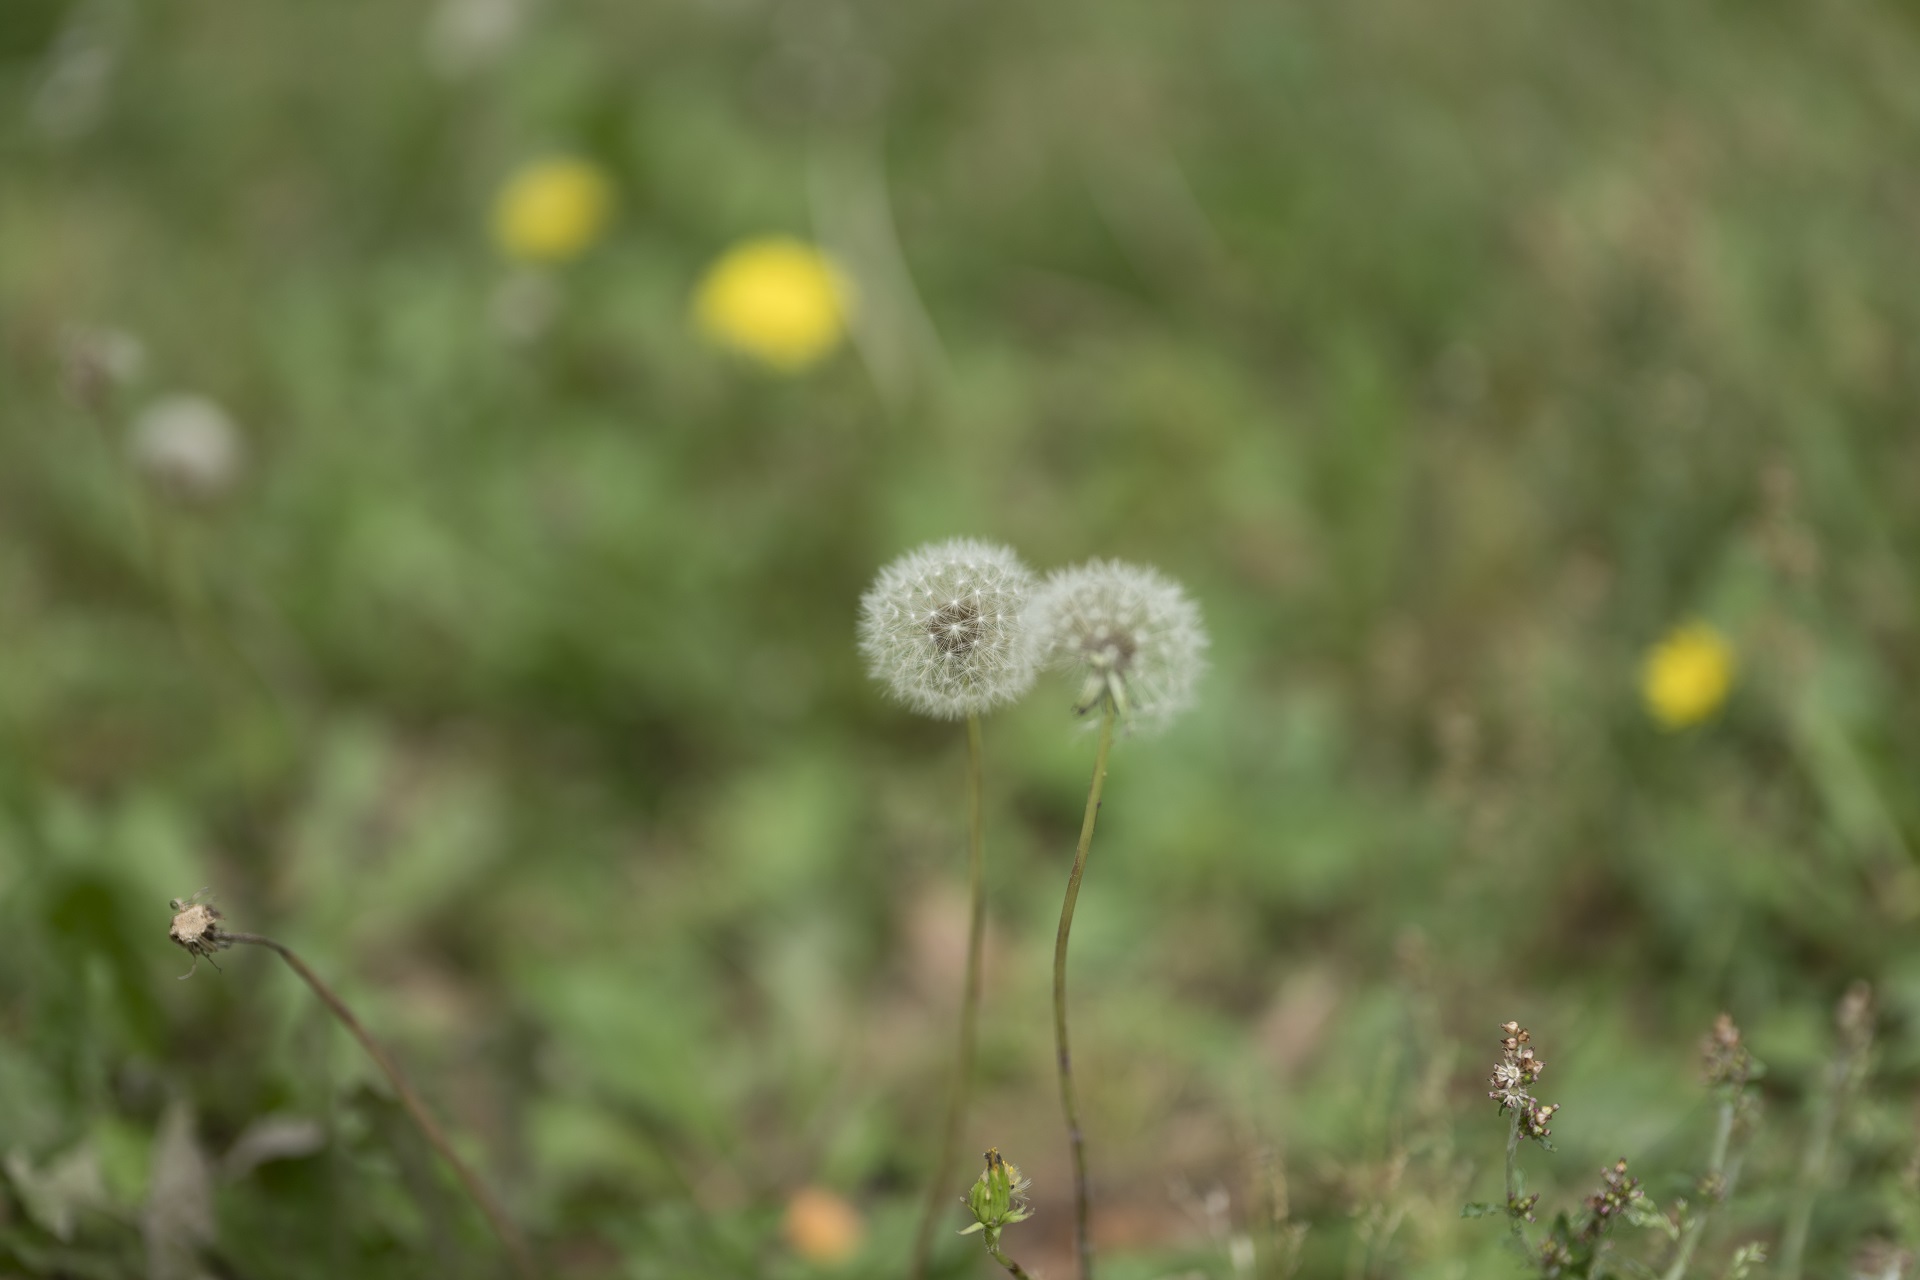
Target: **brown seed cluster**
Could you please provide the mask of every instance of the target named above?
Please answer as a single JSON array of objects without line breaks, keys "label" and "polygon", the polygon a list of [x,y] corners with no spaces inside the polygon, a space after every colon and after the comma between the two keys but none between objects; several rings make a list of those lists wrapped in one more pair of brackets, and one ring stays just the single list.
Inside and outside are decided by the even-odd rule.
[{"label": "brown seed cluster", "polygon": [[1544,1069],[1544,1060],[1537,1056],[1530,1044],[1530,1033],[1516,1022],[1510,1021],[1502,1025],[1502,1056],[1496,1063],[1489,1079],[1490,1089],[1488,1096],[1498,1102],[1501,1113],[1512,1111],[1518,1113],[1520,1130],[1525,1136],[1544,1143],[1550,1135],[1550,1121],[1559,1108],[1558,1104],[1542,1103],[1529,1092]]},{"label": "brown seed cluster", "polygon": [[1708,1086],[1738,1089],[1746,1084],[1752,1072],[1753,1060],[1743,1041],[1741,1032],[1729,1014],[1723,1012],[1717,1018],[1712,1028],[1702,1043],[1703,1076]]},{"label": "brown seed cluster", "polygon": [[182,979],[189,977],[196,971],[199,958],[206,957],[211,964],[213,954],[233,945],[220,923],[223,915],[205,897],[207,890],[203,888],[188,899],[171,899],[169,906],[175,913],[169,931],[170,940],[194,956],[194,965]]},{"label": "brown seed cluster", "polygon": [[1634,1202],[1643,1197],[1639,1180],[1629,1175],[1627,1161],[1622,1157],[1611,1168],[1602,1170],[1602,1186],[1586,1203],[1590,1215],[1585,1231],[1588,1239],[1596,1239]]}]

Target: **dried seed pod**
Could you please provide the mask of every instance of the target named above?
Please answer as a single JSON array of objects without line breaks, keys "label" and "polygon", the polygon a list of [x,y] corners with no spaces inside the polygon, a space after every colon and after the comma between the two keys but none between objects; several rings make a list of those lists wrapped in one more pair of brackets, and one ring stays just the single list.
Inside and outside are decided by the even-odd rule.
[{"label": "dried seed pod", "polygon": [[208,899],[209,889],[204,887],[186,899],[173,898],[168,905],[175,913],[169,931],[170,940],[194,956],[194,963],[188,974],[180,975],[182,981],[196,972],[199,959],[205,957],[218,968],[212,957],[216,953],[233,945],[221,924],[222,914]]}]

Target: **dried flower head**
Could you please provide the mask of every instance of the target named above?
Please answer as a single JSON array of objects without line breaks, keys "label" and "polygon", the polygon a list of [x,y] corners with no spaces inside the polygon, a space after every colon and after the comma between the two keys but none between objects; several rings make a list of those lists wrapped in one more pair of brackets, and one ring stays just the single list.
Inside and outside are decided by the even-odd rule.
[{"label": "dried flower head", "polygon": [[1702,1062],[1704,1079],[1709,1086],[1739,1088],[1745,1085],[1753,1071],[1754,1061],[1744,1043],[1742,1033],[1730,1015],[1723,1012],[1717,1017],[1711,1030],[1702,1042]]},{"label": "dried flower head", "polygon": [[186,899],[173,898],[169,903],[170,909],[175,913],[169,930],[170,939],[194,956],[194,963],[188,974],[180,975],[183,980],[197,971],[198,960],[205,956],[211,964],[213,954],[231,946],[232,942],[221,925],[222,914],[207,898],[209,890],[204,887]]},{"label": "dried flower head", "polygon": [[1115,561],[1095,561],[1053,574],[1035,595],[1031,621],[1046,664],[1080,671],[1084,678],[1076,709],[1081,715],[1098,707],[1110,708],[1131,726],[1151,731],[1161,729],[1192,702],[1208,641],[1197,607],[1179,584],[1152,568]]},{"label": "dried flower head", "polygon": [[1836,1009],[1835,1022],[1843,1048],[1853,1053],[1862,1053],[1871,1046],[1874,1030],[1874,1015],[1872,991],[1870,985],[1860,979],[1850,985]]},{"label": "dried flower head", "polygon": [[895,697],[924,714],[945,719],[963,718],[1015,699],[1030,688],[1036,672],[1036,652],[1025,616],[1034,576],[1009,548],[965,538],[927,545],[903,555],[885,567],[861,600],[860,647],[873,677],[884,682]]},{"label": "dried flower head", "polygon": [[1550,1135],[1550,1122],[1560,1106],[1540,1102],[1529,1091],[1544,1070],[1544,1060],[1537,1056],[1530,1043],[1530,1033],[1516,1022],[1510,1021],[1502,1025],[1501,1058],[1496,1062],[1489,1079],[1489,1097],[1498,1102],[1500,1112],[1516,1112],[1521,1133],[1545,1146]]},{"label": "dried flower head", "polygon": [[1644,1196],[1638,1179],[1628,1174],[1628,1162],[1622,1157],[1610,1168],[1602,1170],[1602,1182],[1599,1190],[1587,1198],[1586,1204],[1589,1215],[1584,1234],[1590,1240],[1595,1240],[1633,1204]]},{"label": "dried flower head", "polygon": [[126,331],[109,328],[70,327],[60,335],[60,352],[66,389],[81,405],[100,408],[113,391],[128,386],[139,378],[147,364],[145,344],[136,336]]}]

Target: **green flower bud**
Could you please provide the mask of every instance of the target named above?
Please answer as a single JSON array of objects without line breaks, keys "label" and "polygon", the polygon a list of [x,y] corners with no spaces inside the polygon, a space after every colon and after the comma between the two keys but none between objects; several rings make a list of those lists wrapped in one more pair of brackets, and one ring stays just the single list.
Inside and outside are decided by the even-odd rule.
[{"label": "green flower bud", "polygon": [[1024,1194],[1031,1182],[1020,1175],[1018,1167],[1004,1160],[996,1148],[985,1152],[985,1168],[970,1190],[965,1202],[975,1221],[973,1225],[963,1230],[961,1235],[983,1230],[986,1246],[991,1250],[997,1248],[1001,1231],[1008,1225],[1028,1219],[1033,1214]]}]

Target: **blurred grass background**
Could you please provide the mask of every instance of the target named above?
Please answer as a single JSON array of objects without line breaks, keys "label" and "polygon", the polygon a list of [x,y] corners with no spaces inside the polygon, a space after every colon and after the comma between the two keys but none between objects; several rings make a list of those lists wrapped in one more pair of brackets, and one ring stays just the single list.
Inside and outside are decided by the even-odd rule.
[{"label": "blurred grass background", "polygon": [[[1880,1009],[1876,1072],[1844,1123],[1809,1259],[1829,1276],[1871,1238],[1920,1247],[1901,1170],[1912,1158],[1920,1053],[1916,576],[1920,381],[1920,16],[1911,4],[1145,3],[331,1],[9,0],[0,18],[0,965],[0,1268],[36,1276],[201,1275],[162,1246],[213,1169],[214,1275],[485,1274],[497,1253],[354,1049],[270,956],[236,952],[182,984],[165,901],[211,883],[232,921],[295,945],[387,1036],[565,1275],[895,1276],[939,1127],[964,936],[960,734],[887,705],[853,652],[855,600],[878,566],[918,541],[962,533],[1011,543],[1040,568],[1107,554],[1159,564],[1199,598],[1216,641],[1201,706],[1166,737],[1121,748],[1075,932],[1075,1039],[1110,1276],[1235,1275],[1231,1235],[1262,1232],[1281,1176],[1307,1276],[1502,1275],[1498,1225],[1457,1220],[1463,1199],[1497,1199],[1503,1129],[1482,1084],[1507,1017],[1534,1028],[1561,1152],[1526,1157],[1552,1205],[1624,1153],[1665,1203],[1699,1170],[1709,1118],[1693,1073],[1697,1038],[1725,1007],[1768,1063],[1769,1110],[1743,1194],[1706,1251],[1776,1236],[1846,982],[1871,981]],[[1046,686],[987,725],[992,935],[975,1149],[996,1144],[1035,1178],[1038,1216],[1007,1236],[1015,1256],[1066,1275],[1066,1161],[1051,1073],[1047,956],[1092,752],[1067,715],[1072,689]],[[731,244],[769,232],[822,242],[860,289],[855,342],[792,377],[714,349],[687,322],[700,273]],[[597,165],[616,193],[607,233],[574,263],[529,274],[490,239],[494,195],[523,164],[563,153]],[[239,466],[197,499],[141,473],[128,431],[166,393],[208,396],[238,424]],[[1647,648],[1696,616],[1733,644],[1739,676],[1722,713],[1682,733],[1654,725],[1637,690]],[[868,1228],[852,1260],[811,1261],[781,1233],[782,1207],[804,1186],[845,1196]],[[986,1275],[972,1241],[952,1240],[946,1274]]]}]

